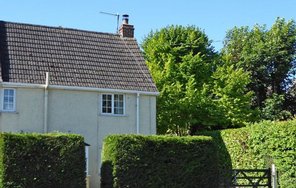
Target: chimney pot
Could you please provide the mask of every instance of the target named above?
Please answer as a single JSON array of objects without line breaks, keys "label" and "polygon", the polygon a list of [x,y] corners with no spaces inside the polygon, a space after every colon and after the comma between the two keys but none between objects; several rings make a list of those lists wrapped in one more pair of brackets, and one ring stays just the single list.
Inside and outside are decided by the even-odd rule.
[{"label": "chimney pot", "polygon": [[121,36],[122,37],[134,38],[134,27],[133,25],[129,25],[129,15],[125,14],[123,15],[122,16],[122,25],[120,26],[119,33]]},{"label": "chimney pot", "polygon": [[128,24],[129,19],[129,15],[125,14],[121,16],[123,17],[122,18],[123,24]]}]

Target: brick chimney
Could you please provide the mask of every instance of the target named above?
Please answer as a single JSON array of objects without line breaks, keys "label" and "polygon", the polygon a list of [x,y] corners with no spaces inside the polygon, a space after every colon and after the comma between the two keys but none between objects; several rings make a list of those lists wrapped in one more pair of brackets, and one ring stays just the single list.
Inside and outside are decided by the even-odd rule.
[{"label": "brick chimney", "polygon": [[120,26],[119,33],[121,36],[122,37],[134,38],[134,27],[133,25],[129,25],[129,15],[125,14],[123,15],[122,16],[122,25]]}]

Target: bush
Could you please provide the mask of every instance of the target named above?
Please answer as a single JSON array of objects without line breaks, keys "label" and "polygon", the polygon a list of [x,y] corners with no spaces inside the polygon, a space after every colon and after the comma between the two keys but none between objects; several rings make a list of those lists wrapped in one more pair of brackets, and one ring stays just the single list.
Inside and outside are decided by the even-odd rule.
[{"label": "bush", "polygon": [[217,165],[217,154],[213,140],[209,137],[182,137],[160,136],[119,135],[113,135],[107,137],[104,141],[102,157],[102,188],[111,187],[143,187],[156,188],[169,187],[173,188],[186,187],[197,187],[210,188],[217,187],[217,180],[218,176]]},{"label": "bush", "polygon": [[264,102],[264,106],[261,111],[261,115],[262,119],[269,120],[274,120],[272,121],[279,120],[285,120],[292,119],[292,115],[290,111],[284,110],[284,106],[285,100],[284,95],[273,94],[271,97],[267,98]]},{"label": "bush", "polygon": [[[220,148],[219,153],[219,164],[220,168],[233,166],[231,168],[243,169],[269,168],[272,163],[276,165],[278,172],[280,185],[284,188],[295,188],[296,182],[296,167],[295,163],[296,159],[296,119],[283,122],[276,122],[266,121],[243,128],[237,129],[231,129],[220,131],[205,132],[200,134],[213,137],[218,148]],[[229,162],[229,156],[231,159]]]},{"label": "bush", "polygon": [[85,164],[84,141],[82,136],[71,134],[62,134],[58,133],[52,134],[22,134],[0,133],[0,140],[0,187],[11,188],[25,188],[29,187],[32,188],[36,187],[40,188],[61,187],[77,188],[81,187],[85,187]]}]

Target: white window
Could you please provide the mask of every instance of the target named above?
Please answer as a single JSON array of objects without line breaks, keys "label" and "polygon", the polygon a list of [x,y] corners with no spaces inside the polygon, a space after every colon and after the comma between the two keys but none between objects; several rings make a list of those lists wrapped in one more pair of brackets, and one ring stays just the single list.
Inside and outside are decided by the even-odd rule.
[{"label": "white window", "polygon": [[124,105],[125,107],[124,100],[124,95],[120,94],[102,94],[102,100],[101,110],[102,114],[108,114],[123,115],[124,113]]},{"label": "white window", "polygon": [[112,101],[113,95],[105,94],[103,94],[102,97],[102,113],[105,114],[112,114]]},{"label": "white window", "polygon": [[2,98],[2,107],[3,111],[15,111],[15,99],[16,101],[15,96],[15,89],[3,89]]},{"label": "white window", "polygon": [[114,114],[124,114],[124,96],[122,95],[115,94],[114,97]]}]

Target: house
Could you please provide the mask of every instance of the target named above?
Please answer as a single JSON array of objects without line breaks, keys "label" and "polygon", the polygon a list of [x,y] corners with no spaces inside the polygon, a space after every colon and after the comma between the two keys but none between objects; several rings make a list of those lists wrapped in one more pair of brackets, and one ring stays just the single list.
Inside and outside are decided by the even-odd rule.
[{"label": "house", "polygon": [[85,142],[89,145],[87,151],[87,173],[90,178],[90,187],[99,187],[100,168],[102,141],[106,135],[119,133],[156,134],[156,97],[158,93],[157,89],[146,66],[143,56],[134,37],[134,27],[128,23],[128,16],[124,16],[119,34],[114,34],[79,30],[60,27],[53,27],[0,21],[0,132],[36,132],[43,133],[57,131],[82,134],[85,138]]}]

